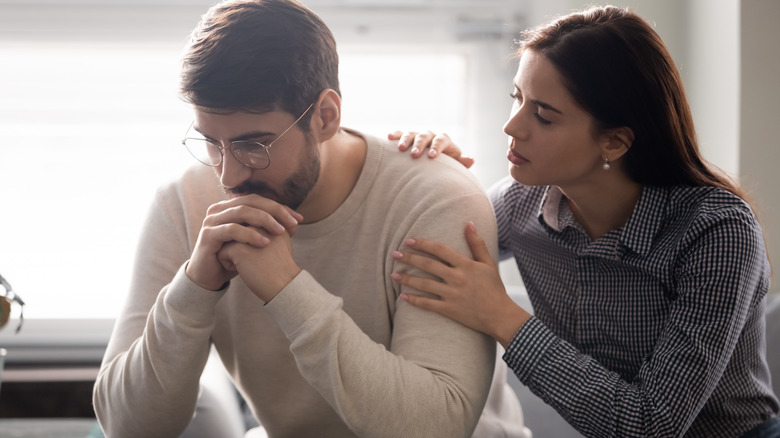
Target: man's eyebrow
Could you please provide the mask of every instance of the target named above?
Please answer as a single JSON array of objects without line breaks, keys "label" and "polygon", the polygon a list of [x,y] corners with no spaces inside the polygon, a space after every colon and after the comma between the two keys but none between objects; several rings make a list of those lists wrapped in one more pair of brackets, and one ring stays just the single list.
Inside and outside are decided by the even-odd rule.
[{"label": "man's eyebrow", "polygon": [[[253,131],[251,132],[245,133],[235,137],[229,139],[230,142],[247,140],[267,136],[272,136],[276,133],[261,131]],[[210,137],[200,130],[195,126],[192,128],[206,139],[210,141],[216,142],[216,140]]]},{"label": "man's eyebrow", "polygon": [[540,107],[557,113],[562,115],[562,112],[556,108],[549,104],[535,99],[530,101]]}]

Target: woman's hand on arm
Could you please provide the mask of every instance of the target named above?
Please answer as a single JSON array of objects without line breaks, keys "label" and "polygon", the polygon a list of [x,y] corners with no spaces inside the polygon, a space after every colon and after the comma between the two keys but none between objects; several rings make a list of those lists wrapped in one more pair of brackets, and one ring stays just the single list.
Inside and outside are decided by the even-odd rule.
[{"label": "woman's hand on arm", "polygon": [[388,140],[398,140],[398,148],[401,152],[411,149],[411,155],[414,159],[422,156],[425,150],[429,149],[426,155],[430,158],[435,158],[443,153],[455,159],[465,167],[470,168],[475,162],[474,158],[464,155],[461,150],[457,147],[446,133],[436,134],[430,131],[420,132],[407,132],[395,131],[388,134]]},{"label": "woman's hand on arm", "polygon": [[519,328],[530,318],[530,314],[515,303],[507,294],[499,274],[498,267],[492,258],[484,241],[477,233],[474,225],[470,223],[466,228],[466,237],[472,252],[473,260],[440,243],[423,239],[410,239],[404,243],[414,250],[434,256],[435,258],[403,251],[395,251],[392,256],[400,262],[434,275],[442,280],[423,278],[397,272],[391,274],[395,280],[406,286],[436,295],[439,299],[419,296],[404,293],[400,296],[413,306],[441,314],[492,337],[506,348]]}]

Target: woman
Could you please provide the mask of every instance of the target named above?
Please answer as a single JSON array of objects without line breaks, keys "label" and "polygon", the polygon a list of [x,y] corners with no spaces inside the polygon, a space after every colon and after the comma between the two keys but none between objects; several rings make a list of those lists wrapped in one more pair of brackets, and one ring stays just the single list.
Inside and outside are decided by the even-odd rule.
[{"label": "woman", "polygon": [[[512,96],[515,100],[504,130],[509,136],[510,177],[490,190],[497,217],[501,254],[515,258],[535,311],[534,317],[508,298],[493,259],[472,224],[465,227],[474,261],[436,242],[414,239],[405,243],[410,249],[393,253],[397,260],[437,276],[441,282],[398,272],[393,274],[399,283],[436,295],[439,299],[403,294],[402,298],[418,308],[438,312],[495,338],[506,348],[504,359],[524,384],[553,407],[574,427],[587,436],[683,436],[699,437],[780,436],[779,408],[764,359],[764,300],[771,276],[760,226],[737,186],[704,162],[698,151],[692,119],[678,73],[661,39],[643,19],[627,10],[607,6],[569,15],[527,33],[517,52],[520,59]],[[447,154],[460,155],[454,147]]]}]

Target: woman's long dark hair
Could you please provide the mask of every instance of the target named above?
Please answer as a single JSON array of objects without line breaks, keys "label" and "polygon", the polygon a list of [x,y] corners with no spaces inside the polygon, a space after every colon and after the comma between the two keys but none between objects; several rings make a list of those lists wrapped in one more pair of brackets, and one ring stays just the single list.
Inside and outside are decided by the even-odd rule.
[{"label": "woman's long dark hair", "polygon": [[721,171],[705,161],[700,154],[691,113],[679,73],[661,38],[640,16],[627,9],[608,6],[594,8],[562,17],[549,24],[526,32],[519,44],[518,57],[527,49],[539,53],[553,63],[563,77],[569,91],[580,106],[596,119],[602,129],[628,127],[633,130],[635,140],[622,159],[630,177],[639,184],[660,186],[679,185],[720,187],[744,198],[737,184]]}]

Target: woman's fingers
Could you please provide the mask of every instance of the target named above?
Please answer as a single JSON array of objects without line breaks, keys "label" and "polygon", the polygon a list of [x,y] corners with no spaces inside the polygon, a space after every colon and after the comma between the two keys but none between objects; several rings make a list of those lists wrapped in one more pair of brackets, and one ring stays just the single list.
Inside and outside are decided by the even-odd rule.
[{"label": "woman's fingers", "polygon": [[[441,133],[434,136],[431,141],[430,148],[427,154],[429,158],[434,158],[443,152],[447,152],[456,147],[447,133]],[[460,152],[458,149],[458,155]]]},{"label": "woman's fingers", "polygon": [[424,255],[415,254],[403,251],[393,251],[392,255],[394,259],[402,263],[419,269],[440,278],[446,275],[446,270],[448,267],[443,263],[431,257]]},{"label": "woman's fingers", "polygon": [[423,297],[407,293],[402,293],[399,297],[413,306],[424,310],[438,312],[436,313],[444,314],[446,305],[443,301],[435,299]]},{"label": "woman's fingers", "polygon": [[402,285],[422,292],[426,292],[437,296],[441,298],[446,299],[451,296],[451,289],[445,284],[440,281],[433,279],[404,274],[397,272],[393,272],[390,277]]},{"label": "woman's fingers", "polygon": [[[407,239],[403,242],[408,247],[435,257],[450,266],[457,266],[470,259],[454,249],[442,243],[426,239]],[[419,266],[415,266],[422,269],[423,267]]]},{"label": "woman's fingers", "polygon": [[459,148],[446,133],[436,134],[430,131],[422,132],[418,133],[413,131],[401,132],[403,131],[394,131],[387,134],[388,140],[398,140],[398,149],[403,152],[411,148],[411,157],[416,158],[425,155],[431,158],[435,158],[442,154],[447,155],[461,163],[464,167],[469,168],[474,164],[475,160],[474,158],[463,154]]},{"label": "woman's fingers", "polygon": [[394,131],[388,134],[388,140],[398,140],[398,149],[401,151],[405,151],[411,147],[414,142],[415,137],[418,133],[411,131],[404,132],[400,131]]},{"label": "woman's fingers", "polygon": [[469,222],[466,227],[465,235],[475,261],[487,264],[491,266],[495,266],[495,263],[491,254],[483,238],[479,235],[473,222]]},{"label": "woman's fingers", "polygon": [[431,146],[433,138],[436,137],[434,133],[430,131],[426,131],[418,133],[413,137],[411,147],[411,157],[416,158],[421,157],[426,149]]}]

